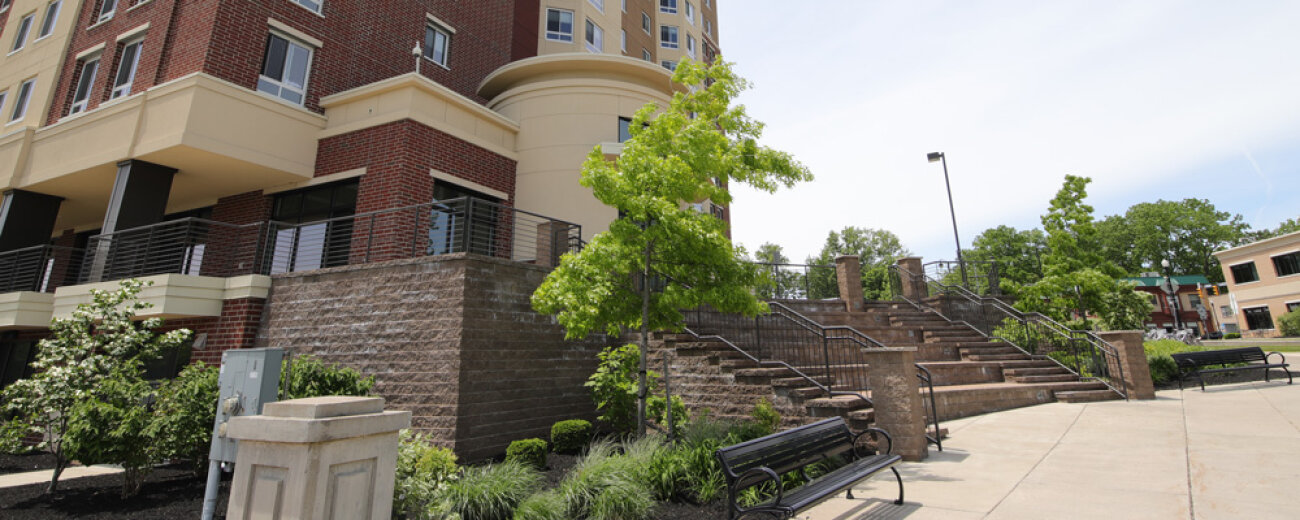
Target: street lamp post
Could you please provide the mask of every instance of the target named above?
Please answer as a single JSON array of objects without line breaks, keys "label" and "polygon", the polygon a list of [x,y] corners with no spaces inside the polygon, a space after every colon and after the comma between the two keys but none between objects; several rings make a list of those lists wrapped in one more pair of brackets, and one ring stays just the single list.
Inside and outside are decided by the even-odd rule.
[{"label": "street lamp post", "polygon": [[970,288],[967,277],[967,272],[962,253],[955,214],[953,202],[946,163],[946,157],[944,153],[940,152],[932,152],[927,155],[928,162],[942,162],[945,179],[945,185],[947,192],[952,220],[954,234],[954,238],[956,243],[957,259],[961,273],[963,286],[968,289]]},{"label": "street lamp post", "polygon": [[1181,321],[1179,315],[1179,305],[1178,301],[1177,290],[1173,282],[1171,274],[1171,265],[1168,259],[1162,259],[1161,264],[1164,270],[1165,280],[1164,290],[1167,291],[1168,297],[1171,303],[1171,310],[1174,320],[1175,330],[1182,330]]}]

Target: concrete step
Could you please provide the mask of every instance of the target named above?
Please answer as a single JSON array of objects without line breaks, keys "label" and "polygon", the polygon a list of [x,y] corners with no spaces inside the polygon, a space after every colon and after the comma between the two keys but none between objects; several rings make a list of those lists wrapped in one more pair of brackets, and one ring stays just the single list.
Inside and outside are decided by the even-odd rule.
[{"label": "concrete step", "polygon": [[1003,370],[1005,377],[1019,377],[1024,376],[1047,375],[1070,374],[1067,370],[1053,364],[1052,366],[1031,367],[1019,368],[1008,368]]},{"label": "concrete step", "polygon": [[[796,377],[780,377],[770,379],[769,384],[775,388],[796,388],[808,386],[809,382],[806,378],[794,376]],[[818,375],[813,378],[823,384],[833,385],[835,382],[835,378],[833,375],[829,376],[824,376]]]},{"label": "concrete step", "polygon": [[1015,354],[963,354],[962,358],[969,361],[1009,361],[1027,359],[1024,354],[1017,353]]},{"label": "concrete step", "polygon": [[1065,382],[1070,381],[1078,381],[1078,377],[1073,374],[1065,373],[1061,374],[1041,375],[1010,376],[1006,376],[1006,380],[1010,382],[1023,383]]},{"label": "concrete step", "polygon": [[818,417],[823,418],[841,416],[846,413],[855,410],[870,408],[870,404],[868,402],[853,396],[838,395],[833,397],[824,397],[811,399],[803,403],[813,417]]},{"label": "concrete step", "polygon": [[977,355],[1012,354],[1019,354],[1023,355],[1023,352],[1013,347],[1002,345],[997,346],[966,346],[958,347],[960,353],[964,355]]},{"label": "concrete step", "polygon": [[1055,397],[1062,402],[1071,403],[1077,403],[1094,402],[1112,400],[1117,400],[1122,398],[1119,394],[1108,388],[1101,390],[1093,390],[1061,391],[1055,392]]}]

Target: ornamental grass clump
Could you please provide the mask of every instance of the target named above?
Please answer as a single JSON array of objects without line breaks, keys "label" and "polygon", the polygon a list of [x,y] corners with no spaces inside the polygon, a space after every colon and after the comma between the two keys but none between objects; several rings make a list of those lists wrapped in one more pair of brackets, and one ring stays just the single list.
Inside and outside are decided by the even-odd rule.
[{"label": "ornamental grass clump", "polygon": [[543,476],[529,465],[513,461],[507,461],[502,463],[468,468],[456,479],[445,482],[441,488],[435,492],[436,497],[428,512],[434,518],[459,518],[463,520],[509,520],[513,518],[516,508],[543,485]]},{"label": "ornamental grass clump", "polygon": [[662,446],[656,438],[647,437],[635,443],[620,446],[609,442],[598,442],[591,445],[587,453],[564,478],[559,487],[559,494],[565,500],[567,514],[572,518],[588,518],[594,520],[615,519],[630,520],[646,518],[655,502],[649,490],[643,484],[644,473],[649,461]]}]

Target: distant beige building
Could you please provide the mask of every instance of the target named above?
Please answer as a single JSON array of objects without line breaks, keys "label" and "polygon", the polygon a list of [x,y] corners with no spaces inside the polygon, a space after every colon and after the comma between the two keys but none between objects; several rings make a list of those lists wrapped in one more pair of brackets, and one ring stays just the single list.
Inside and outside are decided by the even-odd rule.
[{"label": "distant beige building", "polygon": [[1214,253],[1220,262],[1229,288],[1230,305],[1235,307],[1234,312],[1244,337],[1275,337],[1280,335],[1274,324],[1278,317],[1300,307],[1300,231],[1256,242],[1227,250]]}]

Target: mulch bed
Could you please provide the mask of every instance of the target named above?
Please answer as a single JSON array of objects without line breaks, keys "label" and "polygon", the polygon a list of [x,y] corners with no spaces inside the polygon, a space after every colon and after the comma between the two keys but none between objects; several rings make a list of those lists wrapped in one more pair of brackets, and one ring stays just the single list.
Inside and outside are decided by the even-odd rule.
[{"label": "mulch bed", "polygon": [[[166,519],[197,518],[201,515],[205,481],[205,477],[195,477],[187,465],[172,465],[155,469],[147,478],[138,496],[125,500],[120,498],[122,476],[118,474],[60,480],[57,493],[50,495],[44,494],[47,483],[0,489],[0,519],[53,519],[76,518],[113,519]],[[222,481],[216,509],[216,519],[224,518],[229,494],[229,474],[223,474],[228,478]],[[4,456],[0,461],[4,468],[9,468],[11,456]]]}]

